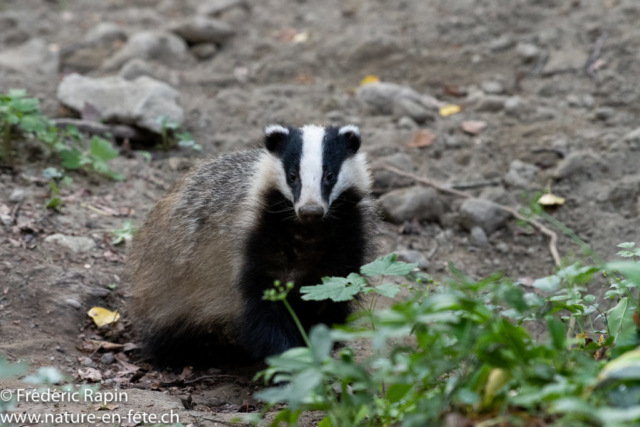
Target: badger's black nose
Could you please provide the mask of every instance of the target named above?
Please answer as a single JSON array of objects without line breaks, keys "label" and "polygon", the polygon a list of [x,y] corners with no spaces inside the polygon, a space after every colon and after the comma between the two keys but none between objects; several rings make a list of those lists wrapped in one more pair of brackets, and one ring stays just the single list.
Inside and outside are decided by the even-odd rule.
[{"label": "badger's black nose", "polygon": [[300,207],[298,211],[298,214],[301,220],[305,222],[309,222],[316,221],[320,219],[324,216],[324,210],[322,206],[315,204],[307,204]]}]

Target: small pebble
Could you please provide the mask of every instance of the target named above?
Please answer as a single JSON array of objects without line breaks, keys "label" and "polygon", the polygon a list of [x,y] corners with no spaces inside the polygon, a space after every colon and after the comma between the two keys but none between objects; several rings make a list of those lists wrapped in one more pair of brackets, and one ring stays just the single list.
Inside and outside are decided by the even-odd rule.
[{"label": "small pebble", "polygon": [[104,354],[103,354],[100,359],[100,362],[103,364],[108,365],[114,363],[115,359],[113,353],[109,352]]},{"label": "small pebble", "polygon": [[22,189],[15,189],[11,194],[9,198],[10,202],[20,202],[24,200],[25,196],[25,191]]}]

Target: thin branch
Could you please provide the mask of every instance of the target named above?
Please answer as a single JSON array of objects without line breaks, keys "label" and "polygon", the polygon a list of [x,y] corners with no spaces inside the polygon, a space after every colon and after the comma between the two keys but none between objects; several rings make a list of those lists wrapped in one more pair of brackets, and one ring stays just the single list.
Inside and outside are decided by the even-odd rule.
[{"label": "thin branch", "polygon": [[[515,218],[531,225],[542,233],[549,237],[549,249],[554,260],[555,265],[558,266],[561,264],[561,259],[557,247],[558,237],[556,233],[539,222],[533,219],[527,218],[523,216],[515,209],[511,207],[499,204],[494,202],[495,205],[500,209],[509,213]],[[472,198],[472,196],[464,192],[449,188],[423,177],[418,176],[414,174],[406,172],[391,166],[384,166],[380,168],[390,171],[395,174],[413,179],[413,180],[434,188],[441,192],[450,194],[465,198]]]}]

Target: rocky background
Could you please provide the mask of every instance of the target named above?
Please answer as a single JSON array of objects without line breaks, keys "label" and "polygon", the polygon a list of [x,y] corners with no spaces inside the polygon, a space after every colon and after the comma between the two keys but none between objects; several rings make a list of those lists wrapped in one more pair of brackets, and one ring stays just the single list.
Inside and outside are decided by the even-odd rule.
[{"label": "rocky background", "polygon": [[[59,213],[44,208],[48,190],[42,172],[57,161],[46,153],[24,146],[18,165],[0,169],[0,349],[11,361],[25,360],[37,366],[56,366],[74,383],[97,382],[104,388],[128,388],[130,400],[110,410],[180,411],[184,425],[223,425],[239,412],[256,411],[260,406],[251,396],[257,386],[247,373],[214,368],[207,372],[160,373],[136,358],[135,337],[128,333],[126,314],[127,285],[122,278],[127,246],[113,246],[109,231],[120,228],[128,218],[138,225],[157,200],[197,158],[259,146],[264,125],[276,123],[298,126],[308,123],[360,125],[365,149],[375,169],[375,189],[386,217],[381,254],[395,251],[437,278],[444,276],[449,261],[474,278],[500,271],[526,285],[555,270],[547,236],[516,222],[495,203],[520,209],[539,190],[567,199],[563,205],[548,207],[546,212],[566,225],[605,259],[613,257],[618,243],[638,239],[640,200],[640,102],[640,4],[635,0],[349,0],[345,1],[241,0],[1,0],[0,5],[0,92],[21,87],[40,99],[43,111],[51,118],[73,118],[122,124],[137,134],[124,144],[112,168],[126,176],[125,183],[73,172],[73,183],[61,192],[65,204]],[[162,129],[157,116],[166,116],[190,132],[204,152],[179,147],[167,153],[154,148]],[[97,330],[85,313],[95,305],[122,312],[121,329]],[[472,195],[465,199],[421,186],[414,179],[381,169],[385,164]],[[581,255],[581,248],[558,231],[560,254],[570,263]],[[152,152],[150,163],[139,150]]]}]

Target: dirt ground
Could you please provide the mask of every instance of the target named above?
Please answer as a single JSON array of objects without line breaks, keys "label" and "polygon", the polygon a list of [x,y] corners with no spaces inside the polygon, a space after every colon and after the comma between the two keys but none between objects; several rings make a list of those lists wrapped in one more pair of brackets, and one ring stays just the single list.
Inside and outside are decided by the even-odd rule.
[{"label": "dirt ground", "polygon": [[[157,200],[196,158],[258,146],[265,124],[357,124],[363,133],[363,147],[373,161],[404,152],[406,169],[441,183],[470,185],[468,193],[516,207],[526,204],[521,196],[548,188],[567,202],[547,211],[574,231],[605,259],[614,257],[617,243],[639,239],[640,139],[638,114],[640,110],[640,4],[635,0],[372,0],[322,1],[264,0],[240,4],[218,13],[216,18],[231,24],[237,34],[219,46],[214,58],[157,65],[180,94],[186,128],[205,149],[202,154],[179,148],[166,155],[154,149],[151,163],[135,152],[115,159],[113,168],[128,177],[124,183],[72,172],[73,184],[62,191],[66,205],[57,213],[43,208],[48,190],[41,171],[56,162],[37,150],[23,155],[15,168],[0,168],[0,204],[9,207],[13,222],[0,227],[0,351],[11,361],[28,361],[32,367],[55,366],[75,384],[86,383],[87,367],[99,371],[102,390],[127,389],[128,402],[118,402],[111,412],[179,413],[181,423],[202,426],[225,425],[240,412],[253,412],[261,407],[251,396],[258,387],[248,371],[215,366],[206,372],[176,374],[151,370],[130,348],[102,349],[91,345],[90,340],[134,344],[136,337],[128,334],[126,311],[128,285],[122,278],[127,246],[111,246],[108,230],[120,228],[128,218],[139,225]],[[448,262],[477,278],[498,270],[525,283],[553,272],[554,264],[544,235],[526,230],[511,220],[484,238],[474,237],[461,224],[460,199],[439,195],[445,210],[440,220],[384,225],[381,254],[410,248],[428,257],[427,272],[440,279]],[[118,23],[129,36],[141,30],[165,28],[182,18],[195,16],[201,3],[194,0],[0,0],[0,54],[34,38],[43,38],[52,52],[68,53],[97,23]],[[400,114],[375,113],[356,99],[355,90],[366,75],[413,88],[448,103],[464,106],[461,113],[445,117],[436,113],[418,123]],[[0,66],[0,92],[19,87],[38,97],[48,117],[66,116],[56,97],[57,84],[75,64],[64,56],[56,73]],[[121,311],[125,330],[97,331],[86,313],[93,305]],[[53,233],[91,238],[96,244],[92,250],[76,253],[43,240]],[[87,403],[52,405],[20,403],[16,411],[95,411]],[[436,138],[427,148],[408,147],[419,127],[432,131]],[[378,193],[412,183],[377,174]],[[581,250],[569,239],[560,235],[559,250],[570,262]],[[463,131],[463,121],[485,121],[488,128],[476,136]],[[0,382],[0,388],[20,388],[18,380]],[[115,74],[96,68],[83,71],[93,76]],[[100,62],[112,52],[93,52]],[[18,190],[24,190],[25,199],[10,198]]]}]

